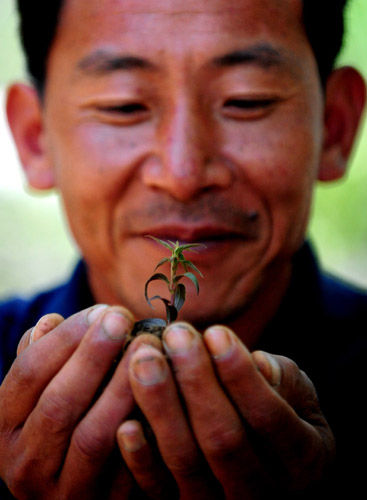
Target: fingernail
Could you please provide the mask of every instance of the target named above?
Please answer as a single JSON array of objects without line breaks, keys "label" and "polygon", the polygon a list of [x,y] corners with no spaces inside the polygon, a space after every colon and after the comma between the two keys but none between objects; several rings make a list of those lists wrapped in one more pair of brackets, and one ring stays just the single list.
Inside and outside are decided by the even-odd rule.
[{"label": "fingernail", "polygon": [[166,378],[166,366],[162,358],[155,353],[156,350],[147,346],[142,346],[137,350],[136,355],[139,356],[132,364],[132,370],[135,377],[141,384],[149,386],[149,385],[153,385],[162,381]]},{"label": "fingernail", "polygon": [[32,344],[34,341],[34,337],[35,327],[33,327],[31,331],[29,340],[29,344]]},{"label": "fingernail", "polygon": [[109,306],[105,304],[98,304],[100,305],[96,305],[88,314],[87,319],[88,324],[91,325],[102,313],[102,312]]},{"label": "fingernail", "polygon": [[226,356],[233,348],[234,345],[232,337],[229,332],[227,328],[223,327],[216,326],[210,328],[205,332],[204,336],[204,340],[211,354],[214,358],[218,358]]},{"label": "fingernail", "polygon": [[278,362],[275,357],[270,354],[263,351],[256,351],[253,355],[253,357],[257,366],[260,371],[272,386],[275,387],[279,386],[281,382],[281,368]]},{"label": "fingernail", "polygon": [[137,451],[141,449],[147,442],[144,436],[141,426],[138,422],[128,421],[121,425],[118,431],[118,435],[121,441],[122,445],[126,451],[132,453]]},{"label": "fingernail", "polygon": [[105,315],[103,319],[102,326],[103,330],[108,338],[112,340],[122,340],[132,328],[132,322],[130,318],[124,315],[120,312],[112,310]]},{"label": "fingernail", "polygon": [[268,360],[271,368],[271,379],[270,383],[275,387],[280,385],[281,381],[281,368],[279,364],[275,358],[271,355],[267,353],[264,353]]},{"label": "fingernail", "polygon": [[163,343],[168,352],[173,353],[183,353],[188,351],[191,347],[195,337],[195,333],[193,331],[188,325],[177,323],[165,329],[163,337]]}]

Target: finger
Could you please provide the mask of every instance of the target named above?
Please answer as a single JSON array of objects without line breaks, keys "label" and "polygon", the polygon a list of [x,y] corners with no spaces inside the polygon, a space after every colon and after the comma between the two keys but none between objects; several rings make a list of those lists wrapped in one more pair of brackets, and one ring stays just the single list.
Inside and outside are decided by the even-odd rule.
[{"label": "finger", "polygon": [[62,316],[56,313],[51,313],[44,316],[42,316],[35,326],[27,331],[22,337],[18,345],[17,352],[17,356],[27,348],[31,344],[39,339],[43,336],[51,331],[59,325],[64,319]]},{"label": "finger", "polygon": [[145,436],[141,422],[134,420],[126,420],[119,428],[117,432],[117,439],[121,452],[126,464],[133,475],[137,483],[142,490],[149,494],[149,498],[156,499],[169,498],[171,499],[178,498],[178,493],[177,488],[173,479],[156,450],[153,449],[153,445],[149,444]]},{"label": "finger", "polygon": [[[16,443],[22,432],[22,428],[25,421],[34,408],[43,390],[52,378],[75,350],[90,325],[105,307],[94,306],[69,318],[56,327],[52,335],[44,336],[21,353],[15,361],[0,387],[0,403],[3,410],[0,415],[0,431],[3,436],[9,436],[8,441],[12,440],[12,456],[16,457],[17,450]],[[2,472],[9,477],[14,477],[12,472],[15,467],[15,475],[21,477],[22,457],[20,461],[9,459],[6,463],[8,468]],[[25,441],[20,449],[21,458],[27,447]],[[34,432],[42,435],[43,429],[35,428]],[[31,482],[31,476],[28,477]]]},{"label": "finger", "polygon": [[257,367],[268,382],[272,386],[276,388],[280,387],[282,379],[282,372],[281,367],[277,360],[276,356],[267,353],[262,351],[256,351],[252,353],[252,357]]},{"label": "finger", "polygon": [[163,336],[163,343],[172,363],[178,384],[186,406],[192,428],[199,445],[216,477],[223,486],[227,498],[252,498],[253,484],[258,481],[265,485],[261,464],[253,450],[241,418],[237,410],[219,382],[214,369],[212,361],[203,342],[200,334],[187,324],[181,323],[176,323],[166,329]]},{"label": "finger", "polygon": [[112,307],[107,309],[90,327],[76,350],[47,386],[34,409],[25,423],[17,444],[20,451],[24,447],[23,456],[24,463],[30,465],[29,473],[41,480],[42,476],[50,477],[56,474],[65,455],[73,431],[78,422],[91,405],[99,387],[117,355],[121,352],[124,340],[133,326],[133,320],[129,312],[121,307]]},{"label": "finger", "polygon": [[0,387],[0,400],[6,411],[0,415],[4,420],[0,420],[0,428],[9,426],[13,428],[20,428],[36,404],[42,392],[46,386],[73,353],[90,326],[107,307],[103,305],[97,305],[76,314],[62,322],[54,330],[53,335],[46,335],[30,346],[17,357]]},{"label": "finger", "polygon": [[[331,451],[333,438],[328,432],[326,423],[318,409],[317,422],[325,422],[324,429],[314,425],[315,421],[307,421],[298,414],[288,401],[292,402],[304,399],[306,405],[314,411],[318,405],[314,394],[305,378],[294,363],[283,361],[287,358],[277,357],[264,363],[264,357],[258,355],[254,358],[234,333],[227,328],[216,326],[208,329],[204,334],[204,340],[215,364],[218,375],[228,393],[245,419],[267,447],[279,460],[288,478],[297,476],[297,468],[315,479]],[[260,370],[255,362],[256,358],[260,363]],[[267,381],[275,382],[275,386]],[[279,368],[275,367],[278,362]]]},{"label": "finger", "polygon": [[139,498],[138,496],[134,496],[137,486],[132,475],[125,464],[123,462],[121,457],[121,462],[118,467],[113,476],[111,480],[111,487],[109,492],[107,494],[106,490],[101,492],[100,498],[108,498],[108,500],[115,500],[130,499]]},{"label": "finger", "polygon": [[159,347],[160,341],[153,335],[141,335],[131,344],[116,368],[111,378],[91,408],[78,424],[74,430],[64,464],[61,479],[71,483],[77,482],[85,487],[86,491],[90,491],[90,486],[98,477],[99,472],[116,445],[116,436],[117,430],[121,423],[129,417],[135,405],[130,385],[128,373],[130,359],[141,344],[149,344]]},{"label": "finger", "polygon": [[176,481],[180,492],[180,498],[185,499],[215,499],[220,488],[209,471],[206,463],[198,447],[189,425],[179,397],[175,383],[165,356],[158,350],[147,346],[143,346],[133,355],[130,366],[130,381],[134,396],[138,404],[151,426],[157,441],[158,448],[164,462]]},{"label": "finger", "polygon": [[103,305],[97,305],[76,314],[67,319],[54,329],[53,335],[47,335],[37,341],[17,357],[0,387],[0,400],[7,411],[0,416],[6,421],[0,420],[0,429],[3,424],[6,428],[8,423],[13,428],[20,428],[33,409],[45,387],[76,349],[89,327],[107,307]]},{"label": "finger", "polygon": [[301,418],[310,423],[317,428],[327,427],[327,422],[322,412],[315,387],[310,379],[304,371],[300,369],[294,361],[286,357],[267,353],[262,351],[254,351],[252,356],[259,370],[268,381],[276,390],[292,407]]}]

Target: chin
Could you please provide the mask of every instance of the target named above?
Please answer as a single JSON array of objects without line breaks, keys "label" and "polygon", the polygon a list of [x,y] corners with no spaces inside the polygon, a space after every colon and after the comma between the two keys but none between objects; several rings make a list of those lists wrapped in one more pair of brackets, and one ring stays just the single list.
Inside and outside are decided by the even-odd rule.
[{"label": "chin", "polygon": [[223,301],[210,305],[206,303],[203,297],[198,297],[196,306],[193,304],[188,307],[184,306],[182,310],[179,314],[178,321],[185,321],[192,324],[198,329],[202,330],[211,325],[218,324],[225,324],[230,322],[232,318],[237,316],[246,310],[247,306],[243,302],[234,304],[224,304]]}]

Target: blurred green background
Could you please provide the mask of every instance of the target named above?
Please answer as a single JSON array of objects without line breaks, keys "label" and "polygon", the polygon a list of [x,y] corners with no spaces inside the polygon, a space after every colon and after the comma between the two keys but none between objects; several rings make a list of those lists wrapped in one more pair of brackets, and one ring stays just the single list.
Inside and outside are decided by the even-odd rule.
[{"label": "blurred green background", "polygon": [[[77,251],[70,238],[55,194],[43,195],[27,192],[11,139],[4,118],[4,99],[6,86],[12,81],[25,78],[23,62],[16,31],[17,23],[13,0],[0,0],[0,229],[1,233],[0,252],[0,297],[15,293],[28,294],[64,279],[70,271],[77,256]],[[367,126],[365,122],[360,130],[359,138],[350,163],[350,172],[346,179],[331,184],[321,184],[317,187],[310,229],[310,236],[316,247],[321,261],[325,268],[367,288]],[[366,0],[351,0],[346,15],[347,27],[344,48],[337,64],[354,64],[367,78],[367,9]],[[329,35],[325,26],[325,38]]]}]

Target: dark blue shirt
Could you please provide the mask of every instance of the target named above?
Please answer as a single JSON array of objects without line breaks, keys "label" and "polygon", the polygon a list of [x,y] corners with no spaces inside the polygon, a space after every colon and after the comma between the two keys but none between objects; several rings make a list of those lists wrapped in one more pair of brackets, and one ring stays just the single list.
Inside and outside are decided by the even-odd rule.
[{"label": "dark blue shirt", "polygon": [[[365,482],[364,471],[366,461],[362,458],[367,448],[367,435],[364,405],[367,377],[366,363],[367,355],[367,297],[366,293],[321,273],[310,247],[306,244],[295,256],[291,283],[276,316],[265,329],[256,348],[290,357],[308,374],[316,387],[322,409],[336,437],[337,445],[337,463],[325,484],[316,491],[296,498],[330,498],[332,494],[347,495],[351,498],[358,498]],[[0,378],[5,375],[14,359],[18,342],[23,333],[35,324],[42,315],[51,312],[57,312],[66,317],[95,303],[88,285],[85,263],[80,261],[71,278],[66,284],[28,300],[14,299],[0,304]],[[7,498],[0,487],[0,500]]]}]

